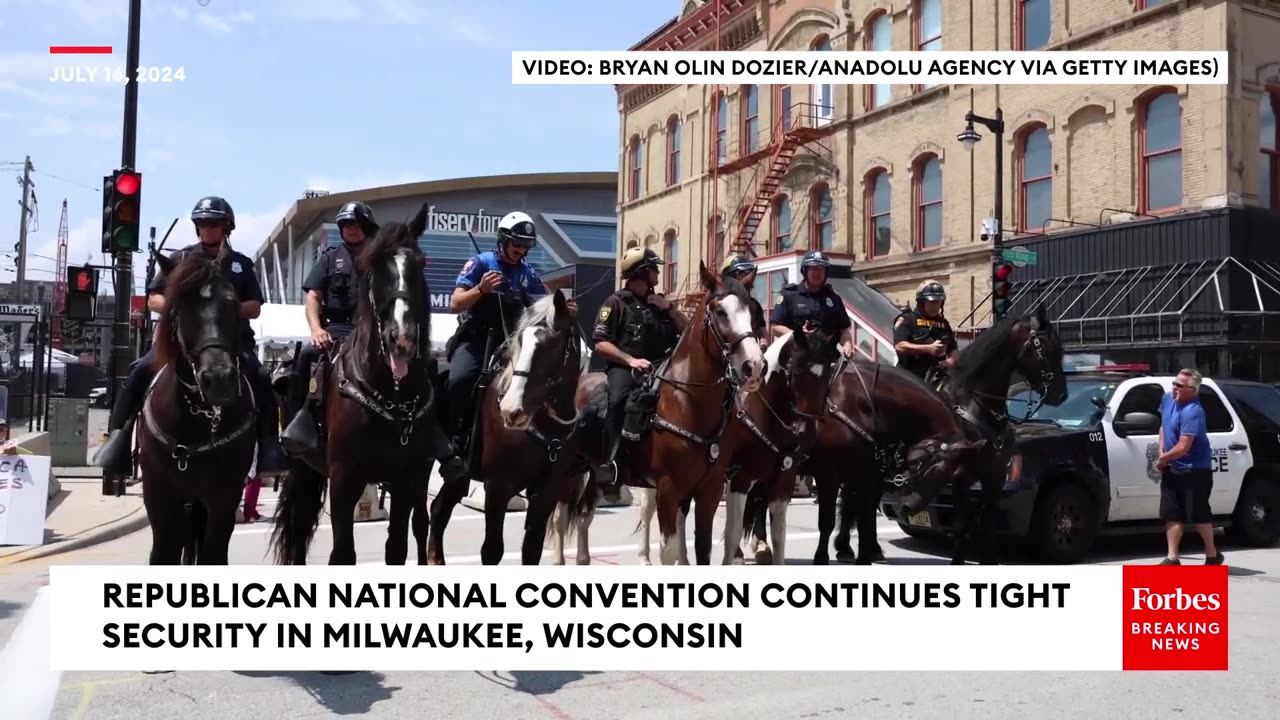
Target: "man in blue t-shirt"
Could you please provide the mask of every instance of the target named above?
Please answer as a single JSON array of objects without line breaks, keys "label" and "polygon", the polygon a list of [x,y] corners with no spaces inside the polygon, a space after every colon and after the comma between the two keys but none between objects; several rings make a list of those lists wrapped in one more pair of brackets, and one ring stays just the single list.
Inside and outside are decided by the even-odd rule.
[{"label": "man in blue t-shirt", "polygon": [[1204,410],[1198,397],[1201,375],[1195,369],[1182,369],[1174,380],[1171,392],[1164,396],[1161,403],[1160,454],[1155,465],[1161,473],[1160,518],[1165,521],[1168,550],[1167,558],[1160,564],[1179,565],[1178,554],[1185,523],[1193,524],[1204,542],[1207,565],[1223,564],[1223,555],[1215,549],[1210,497],[1213,482],[1212,471],[1212,451],[1208,437]]}]

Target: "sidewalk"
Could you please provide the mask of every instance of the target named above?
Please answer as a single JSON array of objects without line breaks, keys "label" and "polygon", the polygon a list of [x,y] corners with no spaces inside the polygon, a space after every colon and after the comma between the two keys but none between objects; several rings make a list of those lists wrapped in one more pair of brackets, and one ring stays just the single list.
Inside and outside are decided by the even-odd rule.
[{"label": "sidewalk", "polygon": [[0,566],[11,565],[38,558],[46,557],[110,541],[145,528],[150,524],[142,503],[141,484],[130,487],[125,495],[118,497],[101,495],[101,476],[99,468],[53,468],[53,473],[62,487],[49,502],[46,518],[45,544],[38,546],[0,546]]}]

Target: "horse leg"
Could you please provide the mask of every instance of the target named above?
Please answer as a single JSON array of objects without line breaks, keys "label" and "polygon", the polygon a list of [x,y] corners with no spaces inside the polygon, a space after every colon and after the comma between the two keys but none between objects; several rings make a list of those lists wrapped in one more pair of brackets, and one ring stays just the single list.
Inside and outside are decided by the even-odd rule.
[{"label": "horse leg", "polygon": [[760,497],[757,502],[751,503],[752,534],[754,539],[754,554],[757,565],[773,564],[773,551],[768,542],[767,535],[767,516],[768,504],[766,498]]},{"label": "horse leg", "polygon": [[331,474],[329,495],[331,499],[330,516],[333,545],[329,561],[329,565],[356,565],[356,552],[354,544],[354,509],[366,486],[360,479],[343,474]]},{"label": "horse leg", "polygon": [[786,517],[790,502],[790,497],[781,499],[775,498],[770,501],[768,507],[773,554],[773,564],[778,565],[785,564],[786,524]]},{"label": "horse leg", "polygon": [[435,518],[435,522],[431,524],[427,552],[427,565],[444,565],[443,536],[454,509],[465,495],[470,483],[469,479],[464,477],[454,482],[445,482],[440,491],[430,505],[430,517]]},{"label": "horse leg", "polygon": [[555,495],[548,491],[544,491],[536,494],[529,498],[528,509],[525,518],[525,529],[522,545],[522,565],[539,565],[542,555],[542,540],[546,535],[548,522],[558,503]]},{"label": "horse leg", "polygon": [[[588,503],[579,510],[577,518],[577,542],[576,565],[590,565],[591,559],[589,540],[589,529],[593,521],[596,510],[596,505],[598,498],[590,497],[580,501]],[[587,486],[586,492],[596,492],[593,487]],[[646,550],[648,545],[646,532]]]},{"label": "horse leg", "polygon": [[[691,510],[692,498],[687,498],[679,504],[676,524],[677,534],[677,540],[678,564],[689,565],[687,534],[687,520]],[[696,531],[696,519],[695,521],[695,533]]]},{"label": "horse leg", "polygon": [[183,547],[185,543],[184,520],[184,502],[180,497],[166,496],[158,498],[144,490],[144,503],[150,522],[153,540],[149,560],[149,565],[177,565],[181,563]]},{"label": "horse leg", "polygon": [[430,528],[430,516],[428,510],[428,493],[424,486],[420,491],[415,492],[411,518],[412,530],[416,541],[418,565],[426,565],[428,562],[427,545]]},{"label": "horse leg", "polygon": [[637,498],[640,518],[637,530],[639,531],[641,536],[638,548],[639,561],[641,565],[651,565],[650,553],[651,539],[651,522],[657,510],[657,494],[655,489],[633,487],[632,492]]},{"label": "horse leg", "polygon": [[840,483],[836,491],[837,495],[836,502],[838,507],[839,527],[834,543],[837,562],[844,563],[856,563],[857,556],[852,547],[850,538],[857,519],[856,506],[857,499],[852,480],[846,479]]},{"label": "horse leg", "polygon": [[854,514],[858,535],[858,556],[855,564],[869,565],[878,562],[885,562],[885,558],[878,542],[876,517],[878,498],[872,488],[880,486],[878,482],[873,485],[865,482],[854,494]]},{"label": "horse leg", "polygon": [[955,523],[953,552],[951,561],[951,565],[965,565],[968,552],[972,530],[972,507],[973,501],[966,481],[957,481],[952,484],[953,488],[955,507]]},{"label": "horse leg", "polygon": [[724,494],[725,486],[723,482],[705,482],[696,495],[695,518],[695,555],[698,565],[709,565],[711,560],[712,536],[715,516],[719,508],[719,503]]},{"label": "horse leg", "polygon": [[977,530],[979,537],[978,551],[980,564],[987,565],[999,564],[994,539],[994,527],[998,510],[1002,488],[1001,483],[989,481],[989,475],[984,478],[981,488],[981,503],[979,509],[979,526]]},{"label": "horse leg", "polygon": [[505,482],[485,482],[485,501],[484,505],[485,525],[485,535],[481,549],[481,559],[483,565],[496,565],[500,563],[504,552],[503,530],[507,506],[512,495],[509,485]]},{"label": "horse leg", "polygon": [[406,497],[406,482],[399,481],[392,486],[384,559],[387,565],[404,565],[407,559],[408,545],[407,540],[409,525],[413,509],[410,498]]},{"label": "horse leg", "polygon": [[551,565],[565,565],[564,549],[565,539],[570,527],[572,503],[562,500],[556,503],[547,532],[548,539],[552,555],[551,560]]},{"label": "horse leg", "polygon": [[726,565],[735,564],[745,564],[741,551],[744,517],[746,511],[749,493],[752,488],[750,482],[743,482],[736,479],[729,483],[726,501],[726,520],[724,530],[724,552],[722,564]]},{"label": "horse leg", "polygon": [[229,545],[235,528],[236,512],[241,500],[240,488],[235,488],[235,493],[228,493],[205,506],[204,531],[197,563],[201,565],[227,565]]},{"label": "horse leg", "polygon": [[830,536],[835,527],[835,516],[838,487],[830,473],[824,469],[814,473],[815,486],[819,502],[819,515],[818,519],[819,533],[818,543],[812,562],[816,565],[825,565],[829,564],[828,546],[830,542]]},{"label": "horse leg", "polygon": [[665,474],[657,480],[658,489],[656,501],[656,513],[659,525],[660,539],[660,559],[663,565],[688,564],[679,562],[686,551],[682,541],[680,547],[676,546],[677,539],[683,541],[680,513],[681,499],[672,487],[675,483],[675,479]]}]

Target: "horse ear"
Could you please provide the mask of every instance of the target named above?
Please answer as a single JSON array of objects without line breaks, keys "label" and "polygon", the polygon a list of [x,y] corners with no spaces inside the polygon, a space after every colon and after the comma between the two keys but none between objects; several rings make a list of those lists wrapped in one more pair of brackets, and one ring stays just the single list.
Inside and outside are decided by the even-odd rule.
[{"label": "horse ear", "polygon": [[553,296],[553,301],[555,310],[556,320],[565,320],[568,316],[568,309],[566,300],[562,290],[557,289]]},{"label": "horse ear", "polygon": [[1037,326],[1037,329],[1046,329],[1049,325],[1049,320],[1047,316],[1047,310],[1044,303],[1039,303],[1035,310],[1035,318]]},{"label": "horse ear", "polygon": [[416,243],[417,239],[425,232],[430,205],[425,201],[420,209],[410,222],[408,226],[412,240]]},{"label": "horse ear", "polygon": [[720,288],[721,282],[720,277],[708,269],[704,261],[700,259],[699,264],[700,279],[704,288],[710,292],[715,292]]},{"label": "horse ear", "polygon": [[159,270],[161,276],[169,274],[173,269],[175,265],[174,261],[170,258],[153,249],[151,253]]}]

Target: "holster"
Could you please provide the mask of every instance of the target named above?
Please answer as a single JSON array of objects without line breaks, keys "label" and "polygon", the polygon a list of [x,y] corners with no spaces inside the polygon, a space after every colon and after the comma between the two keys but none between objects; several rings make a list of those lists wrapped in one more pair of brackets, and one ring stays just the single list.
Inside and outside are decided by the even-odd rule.
[{"label": "holster", "polygon": [[637,387],[629,395],[624,408],[624,417],[621,432],[622,437],[631,441],[639,440],[656,410],[657,394],[647,387]]}]

